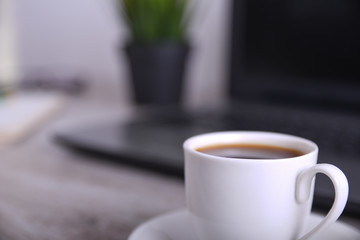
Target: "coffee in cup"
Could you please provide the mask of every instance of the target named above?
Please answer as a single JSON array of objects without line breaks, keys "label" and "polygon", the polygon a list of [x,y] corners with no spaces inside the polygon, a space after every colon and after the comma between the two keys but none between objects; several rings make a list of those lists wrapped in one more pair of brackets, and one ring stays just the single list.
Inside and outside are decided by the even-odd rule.
[{"label": "coffee in cup", "polygon": [[292,149],[281,147],[269,145],[261,145],[245,143],[235,143],[233,144],[224,144],[204,146],[197,149],[196,150],[207,154],[221,157],[225,157],[247,159],[278,159],[296,157],[304,154],[296,149]]}]

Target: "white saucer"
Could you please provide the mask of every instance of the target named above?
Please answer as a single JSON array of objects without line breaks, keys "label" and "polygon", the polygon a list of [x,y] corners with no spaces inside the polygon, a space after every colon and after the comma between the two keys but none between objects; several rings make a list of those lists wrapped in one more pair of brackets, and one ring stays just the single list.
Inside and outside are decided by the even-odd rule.
[{"label": "white saucer", "polygon": [[[183,209],[159,216],[148,221],[136,228],[130,236],[128,240],[196,240],[188,219],[188,214],[187,210]],[[338,221],[331,226],[326,230],[314,236],[313,240],[360,240],[360,231],[344,223]],[[324,217],[316,214],[312,214],[309,223],[309,230]]]}]

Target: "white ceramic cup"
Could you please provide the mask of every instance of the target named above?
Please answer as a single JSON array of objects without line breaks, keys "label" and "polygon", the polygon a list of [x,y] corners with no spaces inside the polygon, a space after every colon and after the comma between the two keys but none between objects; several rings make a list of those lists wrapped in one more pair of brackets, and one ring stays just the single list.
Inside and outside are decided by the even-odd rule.
[{"label": "white ceramic cup", "polygon": [[[323,230],[338,219],[346,204],[348,196],[348,182],[342,171],[330,164],[317,164],[318,146],[311,141],[298,137],[284,134],[265,132],[238,131],[218,132],[194,136],[184,142],[185,165],[186,201],[194,231],[200,240],[262,240],[266,239],[287,240],[309,239],[315,234]],[[297,157],[277,159],[256,159],[230,158],[211,155],[197,151],[198,148],[214,145],[231,144],[241,143],[277,146],[300,151],[304,154]],[[331,179],[335,190],[335,198],[333,206],[321,223],[313,228],[310,232],[304,233],[303,229],[311,212],[314,188],[314,176],[318,173],[323,173]]]}]

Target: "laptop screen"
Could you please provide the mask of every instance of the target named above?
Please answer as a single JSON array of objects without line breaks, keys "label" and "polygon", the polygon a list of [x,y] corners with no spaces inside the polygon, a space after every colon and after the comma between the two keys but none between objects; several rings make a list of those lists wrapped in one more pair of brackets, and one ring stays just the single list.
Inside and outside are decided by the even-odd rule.
[{"label": "laptop screen", "polygon": [[360,113],[360,4],[358,0],[305,0],[301,1],[287,0],[268,1],[264,0],[233,0],[231,57],[230,92],[231,99],[293,104],[291,106],[315,107],[320,109],[339,110],[345,110],[354,113]]}]

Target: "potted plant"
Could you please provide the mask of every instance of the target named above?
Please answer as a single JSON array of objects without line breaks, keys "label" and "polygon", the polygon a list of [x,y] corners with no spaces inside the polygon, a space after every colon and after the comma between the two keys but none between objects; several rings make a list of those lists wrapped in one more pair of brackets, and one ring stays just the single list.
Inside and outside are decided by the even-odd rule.
[{"label": "potted plant", "polygon": [[181,99],[181,93],[186,62],[189,51],[189,46],[186,37],[188,0],[119,0],[121,4],[121,8],[130,32],[130,38],[125,47],[125,51],[129,61],[135,98],[135,101],[139,104],[179,104]]}]

